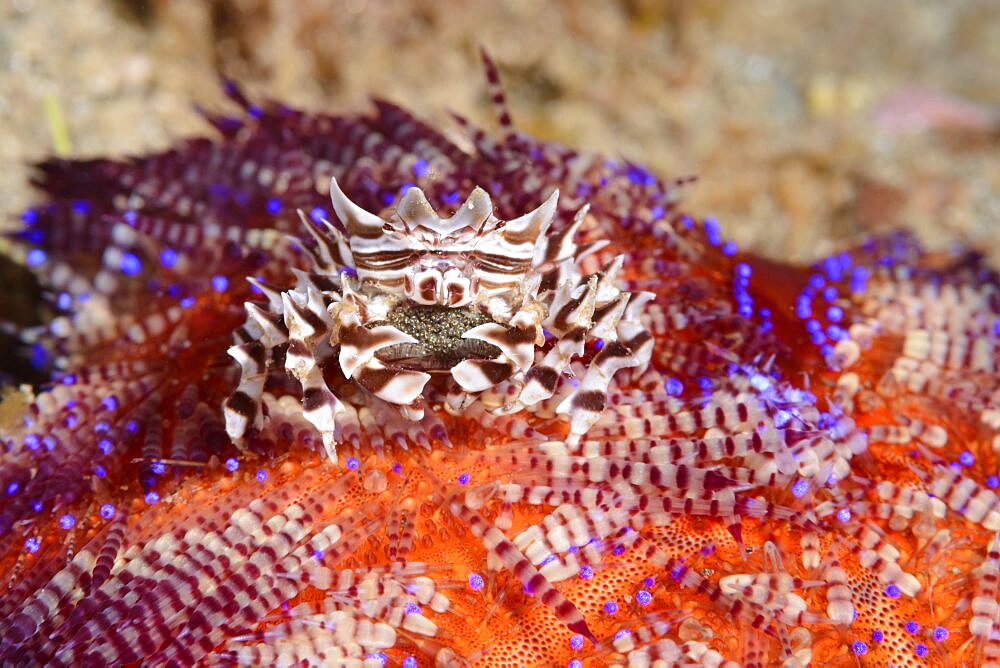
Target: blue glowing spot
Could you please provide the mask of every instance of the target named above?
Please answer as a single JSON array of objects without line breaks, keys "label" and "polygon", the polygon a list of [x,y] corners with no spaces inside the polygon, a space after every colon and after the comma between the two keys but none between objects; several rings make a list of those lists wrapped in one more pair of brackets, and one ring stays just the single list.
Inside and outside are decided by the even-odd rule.
[{"label": "blue glowing spot", "polygon": [[907,632],[911,634],[915,634],[919,631],[920,625],[915,621],[911,620],[906,623],[904,627]]},{"label": "blue glowing spot", "polygon": [[266,470],[261,469],[256,472],[255,477],[257,481],[261,482],[265,482],[268,478],[268,474]]},{"label": "blue glowing spot", "polygon": [[657,206],[650,210],[650,216],[653,221],[661,219],[665,214],[665,208],[661,206]]},{"label": "blue glowing spot", "polygon": [[392,192],[387,192],[382,195],[381,199],[383,203],[388,206],[392,204],[395,198]]},{"label": "blue glowing spot", "polygon": [[314,550],[312,554],[313,558],[320,562],[324,561],[325,553],[323,550],[317,550]]},{"label": "blue glowing spot", "polygon": [[98,449],[105,455],[110,454],[113,449],[113,444],[111,440],[107,439],[103,439],[98,442]]},{"label": "blue glowing spot", "polygon": [[484,578],[480,574],[476,573],[473,573],[469,576],[468,581],[469,587],[474,591],[480,591],[484,588],[485,584]]},{"label": "blue glowing spot", "polygon": [[642,583],[644,587],[648,588],[652,588],[654,586],[655,582],[654,578],[650,577],[648,577],[644,579]]},{"label": "blue glowing spot", "polygon": [[636,600],[638,604],[645,607],[649,605],[652,601],[653,597],[651,593],[645,590],[639,590],[636,594]]},{"label": "blue glowing spot", "polygon": [[318,224],[327,218],[327,213],[325,209],[321,207],[314,207],[310,212],[310,217],[314,223]]},{"label": "blue glowing spot", "polygon": [[841,508],[836,514],[837,519],[841,522],[846,522],[850,521],[851,517],[851,513],[850,509],[846,508]]},{"label": "blue glowing spot", "polygon": [[195,304],[195,299],[192,297],[185,297],[178,302],[180,306],[185,309],[189,308]]},{"label": "blue glowing spot", "polygon": [[68,310],[72,305],[72,297],[69,293],[61,292],[58,297],[56,303],[59,308],[63,310]]},{"label": "blue glowing spot", "polygon": [[70,514],[66,514],[60,517],[59,522],[60,527],[65,530],[69,530],[73,528],[76,524],[76,520],[74,516]]},{"label": "blue glowing spot", "polygon": [[109,503],[102,505],[99,511],[101,517],[106,520],[111,519],[115,516],[116,511],[114,506]]},{"label": "blue glowing spot", "polygon": [[231,457],[226,460],[225,465],[226,469],[231,472],[235,472],[239,467],[239,461],[236,459]]},{"label": "blue glowing spot", "polygon": [[737,275],[746,278],[750,277],[752,273],[752,269],[748,263],[741,262],[736,265],[736,271]]},{"label": "blue glowing spot", "polygon": [[12,496],[16,494],[19,490],[20,486],[18,482],[14,481],[14,482],[9,483],[6,489],[6,493],[8,496]]},{"label": "blue glowing spot", "polygon": [[133,253],[124,253],[120,260],[120,270],[126,275],[131,276],[139,274],[142,270],[142,264],[140,259]]},{"label": "blue glowing spot", "polygon": [[69,374],[61,378],[61,383],[65,385],[73,385],[76,383],[77,379],[75,375]]},{"label": "blue glowing spot", "polygon": [[32,345],[30,360],[33,367],[40,370],[45,368],[48,363],[49,356],[43,345],[37,343]]},{"label": "blue glowing spot", "polygon": [[614,642],[624,638],[631,636],[631,632],[626,629],[621,629],[616,632],[613,638]]},{"label": "blue glowing spot", "polygon": [[589,565],[585,565],[580,568],[580,574],[579,572],[581,578],[586,580],[592,578],[594,574],[593,568]]},{"label": "blue glowing spot", "polygon": [[27,208],[21,215],[21,219],[23,223],[29,226],[34,225],[38,222],[38,211],[33,208]]},{"label": "blue glowing spot", "polygon": [[992,475],[988,477],[986,482],[988,487],[992,489],[996,489],[1000,484],[1000,479],[996,476]]},{"label": "blue glowing spot", "polygon": [[575,635],[570,638],[569,644],[572,649],[577,651],[583,648],[584,643],[584,639],[582,635]]},{"label": "blue glowing spot", "polygon": [[617,556],[621,556],[625,551],[625,547],[620,545],[618,545],[614,547],[612,551],[613,555]]},{"label": "blue glowing spot", "polygon": [[684,388],[683,384],[679,379],[671,377],[665,383],[665,391],[670,396],[680,396],[683,392]]},{"label": "blue glowing spot", "polygon": [[470,479],[470,473],[463,473],[458,476],[458,483],[461,485],[465,485],[469,483]]},{"label": "blue glowing spot", "polygon": [[40,546],[40,542],[38,538],[33,536],[27,539],[24,544],[25,549],[28,553],[33,554],[39,550]]},{"label": "blue glowing spot", "polygon": [[809,482],[804,479],[799,479],[792,485],[792,493],[796,498],[800,498],[805,495],[808,491],[809,487]]},{"label": "blue glowing spot", "polygon": [[797,300],[795,312],[797,317],[801,319],[806,319],[812,317],[812,312],[811,303],[809,299],[805,297],[801,297]]},{"label": "blue glowing spot", "polygon": [[949,636],[948,630],[943,627],[939,627],[934,628],[933,635],[934,639],[938,642],[942,642],[946,640]]},{"label": "blue glowing spot", "polygon": [[401,474],[403,470],[403,468],[401,464],[397,463],[395,464],[394,464],[392,468],[393,472],[397,474]]},{"label": "blue glowing spot", "polygon": [[626,170],[626,174],[630,181],[636,185],[647,186],[655,185],[656,181],[654,176],[642,168],[636,165],[629,165]]},{"label": "blue glowing spot", "polygon": [[151,471],[156,475],[162,475],[165,471],[166,467],[164,463],[159,461],[157,462],[153,462],[151,466]]},{"label": "blue glowing spot", "polygon": [[33,245],[41,245],[45,238],[45,234],[43,230],[39,229],[34,229],[18,233],[16,236],[26,242]]},{"label": "blue glowing spot", "polygon": [[752,317],[753,313],[753,309],[752,305],[747,304],[743,304],[738,307],[738,312],[741,317],[748,319]]},{"label": "blue glowing spot", "polygon": [[125,428],[128,432],[133,434],[137,432],[139,428],[137,421],[133,420],[129,420],[126,424]]},{"label": "blue glowing spot", "polygon": [[593,341],[593,345],[595,350],[599,351],[604,348],[605,343],[602,339],[598,338]]},{"label": "blue glowing spot", "polygon": [[408,602],[405,607],[405,613],[409,615],[414,615],[421,614],[421,609],[419,605],[412,602]]},{"label": "blue glowing spot", "polygon": [[735,255],[738,251],[737,245],[734,241],[730,240],[725,242],[722,247],[722,253],[724,256],[731,257]]},{"label": "blue glowing spot", "polygon": [[969,451],[964,451],[959,455],[959,460],[962,465],[966,467],[970,467],[975,463],[975,458],[973,454]]},{"label": "blue glowing spot", "polygon": [[604,605],[604,609],[605,613],[609,615],[615,615],[618,611],[618,604],[614,601],[607,601]]},{"label": "blue glowing spot", "polygon": [[407,191],[416,186],[412,183],[405,183],[400,187],[400,191],[399,191],[401,195],[406,193]]},{"label": "blue glowing spot", "polygon": [[860,640],[857,640],[852,645],[852,649],[855,654],[859,656],[866,654],[868,650],[868,647],[866,643]]},{"label": "blue glowing spot", "polygon": [[169,269],[174,267],[176,264],[178,259],[178,255],[176,251],[170,248],[164,248],[159,255],[160,262],[162,266]]},{"label": "blue glowing spot", "polygon": [[834,351],[834,347],[830,344],[826,343],[820,347],[820,353],[824,358],[830,356]]},{"label": "blue glowing spot", "polygon": [[567,668],[582,668],[582,662],[578,659],[571,659],[567,665]]},{"label": "blue glowing spot", "polygon": [[920,657],[924,657],[928,653],[928,649],[926,645],[922,643],[918,643],[914,649],[915,653]]},{"label": "blue glowing spot", "polygon": [[827,336],[834,342],[840,341],[847,338],[848,336],[847,332],[842,328],[836,325],[830,325],[826,331]]},{"label": "blue glowing spot", "polygon": [[71,205],[72,210],[75,214],[82,215],[86,215],[90,210],[90,204],[83,200],[74,200]]},{"label": "blue glowing spot", "polygon": [[43,510],[44,506],[43,502],[40,500],[36,500],[31,503],[33,511],[39,514]]},{"label": "blue glowing spot", "polygon": [[843,318],[844,313],[842,308],[838,306],[832,306],[827,309],[826,315],[828,319],[833,322],[840,322]]},{"label": "blue glowing spot", "polygon": [[271,215],[275,215],[279,213],[282,208],[282,204],[280,199],[276,197],[272,197],[267,201],[266,206],[266,211]]},{"label": "blue glowing spot", "polygon": [[94,470],[95,475],[102,478],[107,476],[106,470],[103,466],[99,465],[95,465]]},{"label": "blue glowing spot", "polygon": [[104,397],[101,401],[101,406],[107,411],[112,411],[116,410],[118,406],[118,402],[115,396],[111,395],[111,396]]},{"label": "blue glowing spot", "polygon": [[427,161],[423,159],[419,159],[414,162],[412,169],[414,174],[417,178],[421,178],[427,174],[429,167]]},{"label": "blue glowing spot", "polygon": [[388,660],[388,657],[385,653],[380,652],[371,654],[366,658],[376,661],[380,666],[385,666]]},{"label": "blue glowing spot", "polygon": [[217,292],[221,293],[226,291],[229,285],[229,282],[228,278],[222,275],[216,275],[211,278],[211,282],[213,289]]},{"label": "blue glowing spot", "polygon": [[810,276],[808,283],[811,287],[817,290],[821,289],[825,284],[825,279],[822,275],[816,274]]},{"label": "blue glowing spot", "polygon": [[417,668],[418,664],[417,659],[411,655],[407,655],[404,659],[402,664],[403,668]]},{"label": "blue glowing spot", "polygon": [[711,379],[707,377],[703,376],[698,379],[698,384],[701,389],[707,391],[711,390],[713,384]]},{"label": "blue glowing spot", "polygon": [[838,290],[833,286],[829,286],[824,288],[822,292],[823,297],[826,301],[831,302],[835,301],[839,295]]},{"label": "blue glowing spot", "polygon": [[883,642],[884,637],[884,633],[880,630],[876,629],[876,630],[872,632],[872,640],[877,643]]},{"label": "blue glowing spot", "polygon": [[446,204],[452,205],[458,202],[460,197],[458,191],[454,191],[446,194],[442,197],[442,201]]},{"label": "blue glowing spot", "polygon": [[144,499],[147,504],[152,505],[156,504],[160,501],[160,497],[158,493],[154,491],[150,491],[145,495]]},{"label": "blue glowing spot", "polygon": [[346,465],[348,469],[353,471],[358,469],[360,465],[359,460],[355,457],[351,457],[347,459]]}]

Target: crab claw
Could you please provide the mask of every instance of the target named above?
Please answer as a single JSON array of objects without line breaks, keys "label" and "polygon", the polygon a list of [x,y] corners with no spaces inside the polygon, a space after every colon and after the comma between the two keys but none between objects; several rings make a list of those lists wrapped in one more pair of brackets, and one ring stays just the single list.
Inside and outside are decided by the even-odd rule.
[{"label": "crab claw", "polygon": [[494,360],[467,359],[457,364],[451,369],[451,375],[464,391],[471,393],[480,392],[490,388],[507,379],[513,372],[513,365],[501,356]]},{"label": "crab claw", "polygon": [[356,381],[379,398],[392,404],[405,405],[413,403],[421,394],[426,384],[431,378],[430,374],[416,371],[401,369],[391,369],[384,366],[378,359],[372,358],[368,363],[364,364],[355,376]]},{"label": "crab claw", "polygon": [[478,339],[497,347],[520,371],[529,367],[533,361],[537,335],[536,328],[528,328],[508,327],[495,323],[487,323],[470,329],[461,335],[463,339]]},{"label": "crab claw", "polygon": [[339,339],[340,346],[339,361],[342,370],[346,378],[350,379],[360,367],[369,363],[377,351],[386,347],[399,344],[416,343],[417,339],[393,326],[379,326],[368,329],[364,327],[354,325],[340,328]]}]

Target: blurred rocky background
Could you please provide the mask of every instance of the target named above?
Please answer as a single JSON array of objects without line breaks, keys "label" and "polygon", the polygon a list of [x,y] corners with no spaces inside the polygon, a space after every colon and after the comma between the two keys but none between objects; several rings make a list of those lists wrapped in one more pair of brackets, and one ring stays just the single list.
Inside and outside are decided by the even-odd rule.
[{"label": "blurred rocky background", "polygon": [[[217,73],[237,78],[253,93],[318,110],[359,110],[371,93],[403,104],[443,124],[450,109],[494,127],[476,47],[483,44],[498,62],[517,126],[536,135],[646,164],[664,177],[699,176],[683,193],[688,211],[718,217],[727,235],[746,249],[805,262],[863,236],[901,226],[914,229],[932,247],[969,243],[1000,259],[1000,7],[995,0],[841,2],[814,0],[634,0],[623,2],[528,0],[467,2],[362,0],[77,0],[73,1],[0,0],[0,225],[11,225],[35,196],[27,184],[31,163],[61,149],[73,156],[124,155],[163,148],[181,137],[207,132],[192,105],[222,106]],[[18,268],[0,261],[0,318],[30,319],[33,299]],[[8,366],[9,349],[0,348],[0,370]]]}]

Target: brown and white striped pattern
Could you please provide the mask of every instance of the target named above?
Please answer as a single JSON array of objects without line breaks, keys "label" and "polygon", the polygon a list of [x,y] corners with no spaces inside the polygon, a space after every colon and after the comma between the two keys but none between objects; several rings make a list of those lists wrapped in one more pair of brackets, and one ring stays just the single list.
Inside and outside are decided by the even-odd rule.
[{"label": "brown and white striped pattern", "polygon": [[[551,235],[545,234],[559,212],[557,189],[535,210],[509,221],[497,219],[488,193],[477,187],[451,217],[441,219],[418,187],[409,188],[390,217],[382,218],[351,202],[334,177],[329,191],[339,225],[300,217],[310,243],[303,245],[312,265],[310,273],[292,268],[297,280],[293,288],[281,291],[251,278],[268,303],[246,303],[247,320],[229,353],[241,366],[240,384],[225,403],[226,431],[238,443],[250,429],[258,431],[265,425],[260,403],[276,349],[285,352],[285,371],[301,383],[303,415],[320,433],[329,456],[336,461],[336,441],[369,442],[383,448],[385,429],[371,427],[366,410],[392,404],[410,420],[424,419],[424,389],[434,373],[449,373],[452,383],[447,404],[455,412],[466,413],[479,396],[504,383],[514,395],[490,400],[490,407],[505,415],[532,408],[560,392],[557,413],[569,416],[570,441],[578,440],[602,415],[611,381],[624,369],[644,370],[651,356],[652,338],[639,319],[652,294],[623,292],[618,285],[625,257],[615,257],[598,273],[583,274],[581,261],[600,247],[600,242],[577,247],[573,237],[587,219],[587,206],[578,211],[572,224]],[[396,308],[418,315],[420,308],[455,309],[488,320],[461,333],[461,338],[482,341],[499,355],[461,359],[441,369],[378,358],[379,351],[391,348],[414,350],[418,363],[424,333],[400,329],[420,324],[389,324]],[[340,375],[364,390],[349,406],[342,391],[327,384],[329,359],[336,358]],[[569,383],[563,375],[584,356],[587,343],[600,340],[603,346],[588,364],[580,382]],[[543,327],[557,339],[549,351],[541,356],[538,348],[544,344]]]}]

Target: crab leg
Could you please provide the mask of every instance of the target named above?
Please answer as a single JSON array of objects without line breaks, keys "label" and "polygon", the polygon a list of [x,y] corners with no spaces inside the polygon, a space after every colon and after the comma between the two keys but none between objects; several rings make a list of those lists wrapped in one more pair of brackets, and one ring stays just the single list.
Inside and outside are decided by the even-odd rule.
[{"label": "crab leg", "polygon": [[286,370],[300,381],[303,391],[303,416],[320,431],[325,449],[331,461],[336,462],[336,437],[337,415],[343,411],[344,407],[327,385],[313,352],[328,340],[331,322],[319,293],[311,289],[305,299],[300,293],[286,292],[281,295],[285,321],[289,334],[289,343],[286,355]]}]

